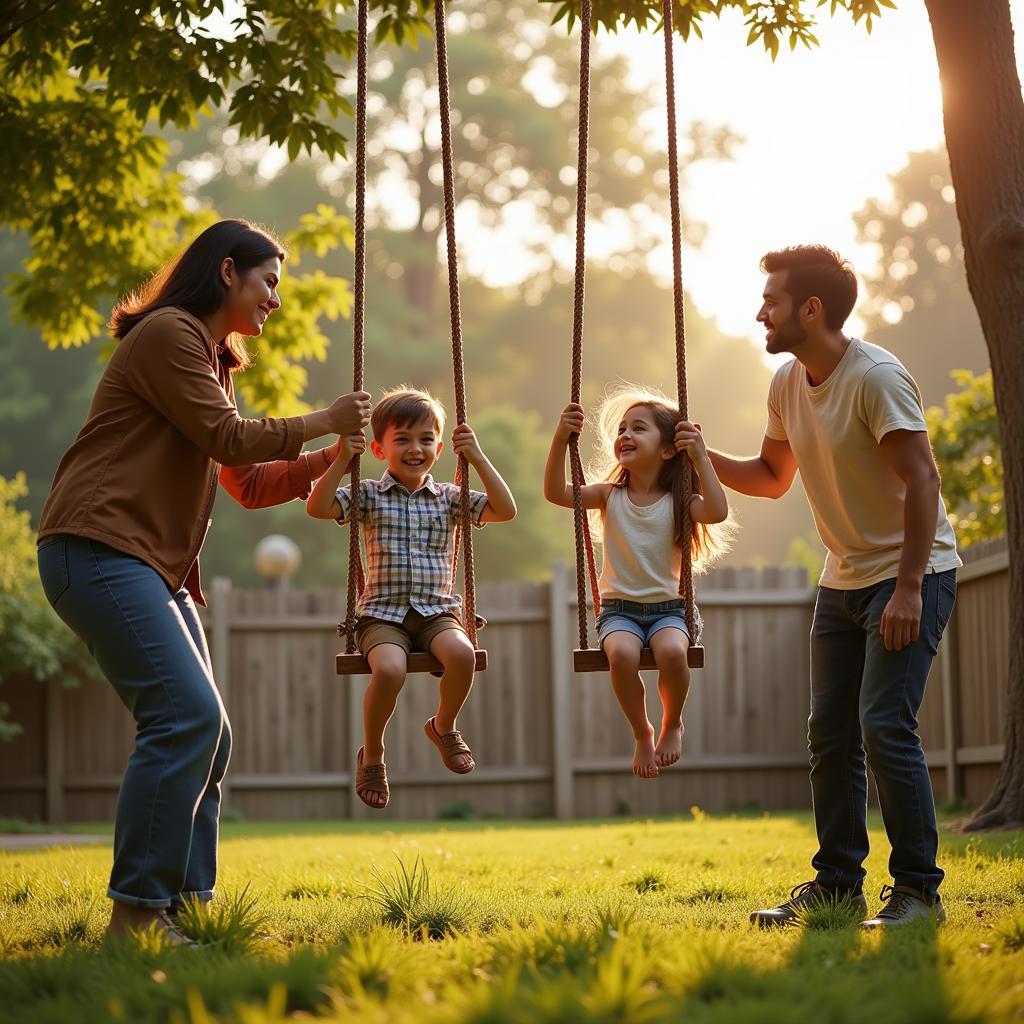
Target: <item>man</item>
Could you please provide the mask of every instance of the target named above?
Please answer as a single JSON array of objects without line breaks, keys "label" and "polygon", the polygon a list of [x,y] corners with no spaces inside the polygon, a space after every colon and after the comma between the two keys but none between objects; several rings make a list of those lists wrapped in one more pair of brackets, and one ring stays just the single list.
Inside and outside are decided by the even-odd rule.
[{"label": "man", "polygon": [[759,457],[742,459],[712,451],[711,458],[722,484],[742,493],[776,499],[786,493],[799,469],[819,534],[827,549],[811,630],[810,780],[819,850],[812,860],[816,878],[796,887],[780,906],[752,912],[751,921],[762,927],[792,923],[808,908],[825,901],[847,900],[860,914],[866,914],[863,862],[868,852],[866,760],[875,778],[884,825],[892,847],[889,868],[894,884],[882,888],[883,908],[863,927],[888,927],[931,916],[945,918],[938,890],[944,874],[936,863],[938,839],[931,783],[916,727],[929,669],[954,604],[959,556],[940,494],[939,477],[929,442],[919,389],[903,365],[887,351],[842,333],[857,297],[856,278],[849,264],[825,246],[805,245],[768,253],[760,263],[767,276],[758,320],[766,328],[766,351],[795,356],[776,372],[769,391],[768,422]]}]

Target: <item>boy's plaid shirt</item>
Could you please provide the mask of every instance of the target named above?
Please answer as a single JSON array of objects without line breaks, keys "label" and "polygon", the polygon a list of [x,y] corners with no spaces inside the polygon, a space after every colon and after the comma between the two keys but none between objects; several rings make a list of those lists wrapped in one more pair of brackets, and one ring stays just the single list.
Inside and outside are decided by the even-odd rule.
[{"label": "boy's plaid shirt", "polygon": [[[452,483],[437,483],[428,475],[423,486],[411,494],[386,470],[381,480],[360,480],[360,520],[366,549],[366,586],[359,603],[358,614],[401,624],[411,607],[424,616],[461,612],[461,598],[451,593],[451,570],[454,542],[454,529],[460,518],[460,489]],[[349,522],[352,502],[351,487],[346,485],[335,492],[343,513],[336,522],[343,524]],[[477,527],[488,498],[485,492],[470,490],[471,520]]]}]

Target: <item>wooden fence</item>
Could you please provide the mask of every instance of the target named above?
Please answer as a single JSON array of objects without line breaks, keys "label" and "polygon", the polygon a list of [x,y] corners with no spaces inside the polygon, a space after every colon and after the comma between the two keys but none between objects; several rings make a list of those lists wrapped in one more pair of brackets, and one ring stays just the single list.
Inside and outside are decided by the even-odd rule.
[{"label": "wooden fence", "polygon": [[[604,675],[573,675],[570,651],[577,644],[575,589],[563,567],[555,567],[550,584],[482,584],[478,604],[490,623],[481,638],[490,658],[459,721],[475,752],[479,767],[465,778],[448,774],[421,731],[436,702],[436,680],[429,676],[409,677],[387,736],[392,798],[387,817],[435,817],[439,814],[563,817],[675,812],[696,805],[710,810],[808,807],[806,742],[809,628],[815,594],[800,569],[721,569],[698,583],[708,667],[694,674],[687,707],[683,761],[651,782],[630,775],[632,740]],[[214,666],[233,725],[234,745],[224,805],[252,818],[376,817],[352,793],[352,759],[361,739],[361,708],[365,677],[339,678],[334,674],[335,626],[344,597],[337,591],[276,590],[233,591],[226,579],[214,582],[207,624]],[[993,784],[999,766],[1007,681],[1008,557],[1004,541],[969,549],[955,612],[933,670],[919,724],[939,798],[979,801]],[[0,744],[0,815],[59,821],[109,819],[133,737],[133,722],[107,686],[95,683],[69,688],[26,681],[0,690],[25,732],[10,744]],[[658,722],[656,687],[649,678],[652,722]]]}]

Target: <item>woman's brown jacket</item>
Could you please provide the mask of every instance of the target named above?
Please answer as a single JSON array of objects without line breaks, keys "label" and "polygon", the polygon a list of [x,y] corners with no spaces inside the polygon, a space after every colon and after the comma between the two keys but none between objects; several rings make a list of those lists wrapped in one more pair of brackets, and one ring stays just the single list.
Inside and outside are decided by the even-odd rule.
[{"label": "woman's brown jacket", "polygon": [[[261,507],[308,495],[313,477],[309,455],[299,453],[305,436],[302,417],[244,419],[237,413],[230,370],[238,364],[228,349],[213,340],[200,320],[174,306],[147,314],[120,342],[101,377],[83,428],[61,460],[40,518],[39,538],[62,533],[92,538],[152,565],[174,592],[185,586],[199,604],[205,604],[200,588],[198,556],[209,526],[218,480],[243,506]],[[317,457],[318,474],[323,472],[325,458]]]}]

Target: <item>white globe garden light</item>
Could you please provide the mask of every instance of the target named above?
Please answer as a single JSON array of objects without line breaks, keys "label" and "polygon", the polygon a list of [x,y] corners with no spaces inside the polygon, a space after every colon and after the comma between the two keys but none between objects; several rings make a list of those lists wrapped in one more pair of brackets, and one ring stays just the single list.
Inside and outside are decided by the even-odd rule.
[{"label": "white globe garden light", "polygon": [[271,584],[285,582],[297,569],[301,561],[301,552],[295,542],[285,535],[273,534],[265,537],[257,544],[254,553],[254,563],[257,570],[263,578]]}]

